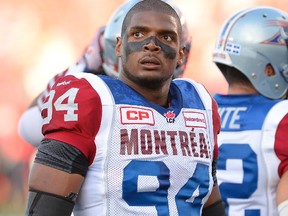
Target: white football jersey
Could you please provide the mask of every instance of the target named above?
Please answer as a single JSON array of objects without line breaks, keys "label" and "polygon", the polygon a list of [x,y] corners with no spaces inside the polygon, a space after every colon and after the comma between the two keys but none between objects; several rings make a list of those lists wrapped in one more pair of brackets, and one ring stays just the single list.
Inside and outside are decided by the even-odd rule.
[{"label": "white football jersey", "polygon": [[76,73],[58,79],[42,108],[42,113],[44,120],[43,130],[45,138],[58,140],[74,146],[81,150],[89,160],[89,168],[73,212],[75,216],[115,215],[124,216],[146,215],[173,216],[201,215],[202,209],[210,194],[213,186],[212,169],[212,162],[218,155],[218,149],[216,139],[217,133],[220,129],[220,121],[215,101],[209,95],[202,85],[196,83],[191,80],[177,79],[172,82],[170,89],[170,106],[165,108],[150,102],[120,80],[108,77],[82,73]]},{"label": "white football jersey", "polygon": [[219,106],[219,112],[221,119],[221,131],[218,137],[219,153],[219,157],[217,171],[218,182],[222,198],[226,204],[226,211],[228,216],[278,216],[276,200],[276,188],[280,177],[284,172],[288,170],[288,100],[282,101],[268,99],[260,95],[225,95],[216,95],[215,98]]}]

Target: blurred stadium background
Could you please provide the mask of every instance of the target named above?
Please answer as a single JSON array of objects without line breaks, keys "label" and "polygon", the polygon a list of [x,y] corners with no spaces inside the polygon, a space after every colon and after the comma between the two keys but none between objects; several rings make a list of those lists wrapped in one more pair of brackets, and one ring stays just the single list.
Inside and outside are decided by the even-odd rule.
[{"label": "blurred stadium background", "polygon": [[[45,88],[46,84],[51,77],[76,61],[86,44],[90,41],[98,27],[106,24],[111,14],[125,0],[18,0],[0,0],[0,60],[1,64],[0,79],[0,197],[0,216],[14,216],[23,215],[26,200],[29,165],[36,150],[19,137],[17,130],[17,126],[20,115],[29,105],[33,99]],[[203,83],[212,95],[216,92],[225,92],[227,86],[222,76],[212,62],[211,55],[220,26],[230,15],[238,10],[258,5],[272,6],[287,10],[288,6],[287,0],[190,0],[175,0],[186,16],[193,39],[189,63],[185,77],[189,77]]]}]

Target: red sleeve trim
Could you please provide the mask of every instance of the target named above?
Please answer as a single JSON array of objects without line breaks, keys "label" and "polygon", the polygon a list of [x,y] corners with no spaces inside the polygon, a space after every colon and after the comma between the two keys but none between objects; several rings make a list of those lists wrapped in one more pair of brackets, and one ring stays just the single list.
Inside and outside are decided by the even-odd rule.
[{"label": "red sleeve trim", "polygon": [[214,142],[214,146],[213,159],[215,160],[217,159],[219,154],[218,141],[218,135],[220,132],[221,125],[220,120],[220,116],[218,110],[218,105],[214,99],[212,97],[212,112],[213,126]]}]

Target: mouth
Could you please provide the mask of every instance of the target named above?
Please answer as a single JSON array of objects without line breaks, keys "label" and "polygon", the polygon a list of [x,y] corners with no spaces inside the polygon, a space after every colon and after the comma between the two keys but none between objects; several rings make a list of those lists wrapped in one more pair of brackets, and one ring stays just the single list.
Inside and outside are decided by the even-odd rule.
[{"label": "mouth", "polygon": [[160,64],[161,65],[159,60],[155,57],[151,56],[146,56],[140,59],[140,63],[145,69],[152,70],[158,68],[159,68]]}]

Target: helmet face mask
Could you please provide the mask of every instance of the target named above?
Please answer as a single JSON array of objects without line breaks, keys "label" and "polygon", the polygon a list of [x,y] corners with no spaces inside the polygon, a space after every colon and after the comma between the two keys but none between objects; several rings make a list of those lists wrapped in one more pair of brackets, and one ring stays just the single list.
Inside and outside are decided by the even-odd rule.
[{"label": "helmet face mask", "polygon": [[[237,13],[230,17],[223,26],[220,32],[213,55],[213,62],[223,64],[235,68],[242,72],[249,80],[258,92],[264,96],[273,99],[281,98],[287,92],[288,84],[288,75],[284,75],[288,73],[288,48],[287,44],[288,32],[288,15],[282,11],[274,8],[266,7],[257,7],[245,10],[244,10]],[[267,66],[272,67],[273,73],[266,74]]]},{"label": "helmet face mask", "polygon": [[[115,52],[116,38],[120,36],[123,21],[128,11],[137,3],[142,0],[128,0],[113,13],[109,20],[105,30],[104,36],[104,40],[103,65],[102,65],[105,72],[108,76],[118,77],[120,68],[119,59],[116,55]],[[185,18],[179,8],[170,0],[162,0],[172,6],[177,13],[181,21],[183,34],[182,41],[183,45],[186,47],[185,55],[183,59],[183,63],[177,66],[174,73],[173,78],[176,78],[182,76],[186,67],[187,62],[190,50],[191,43],[191,39]]]}]

